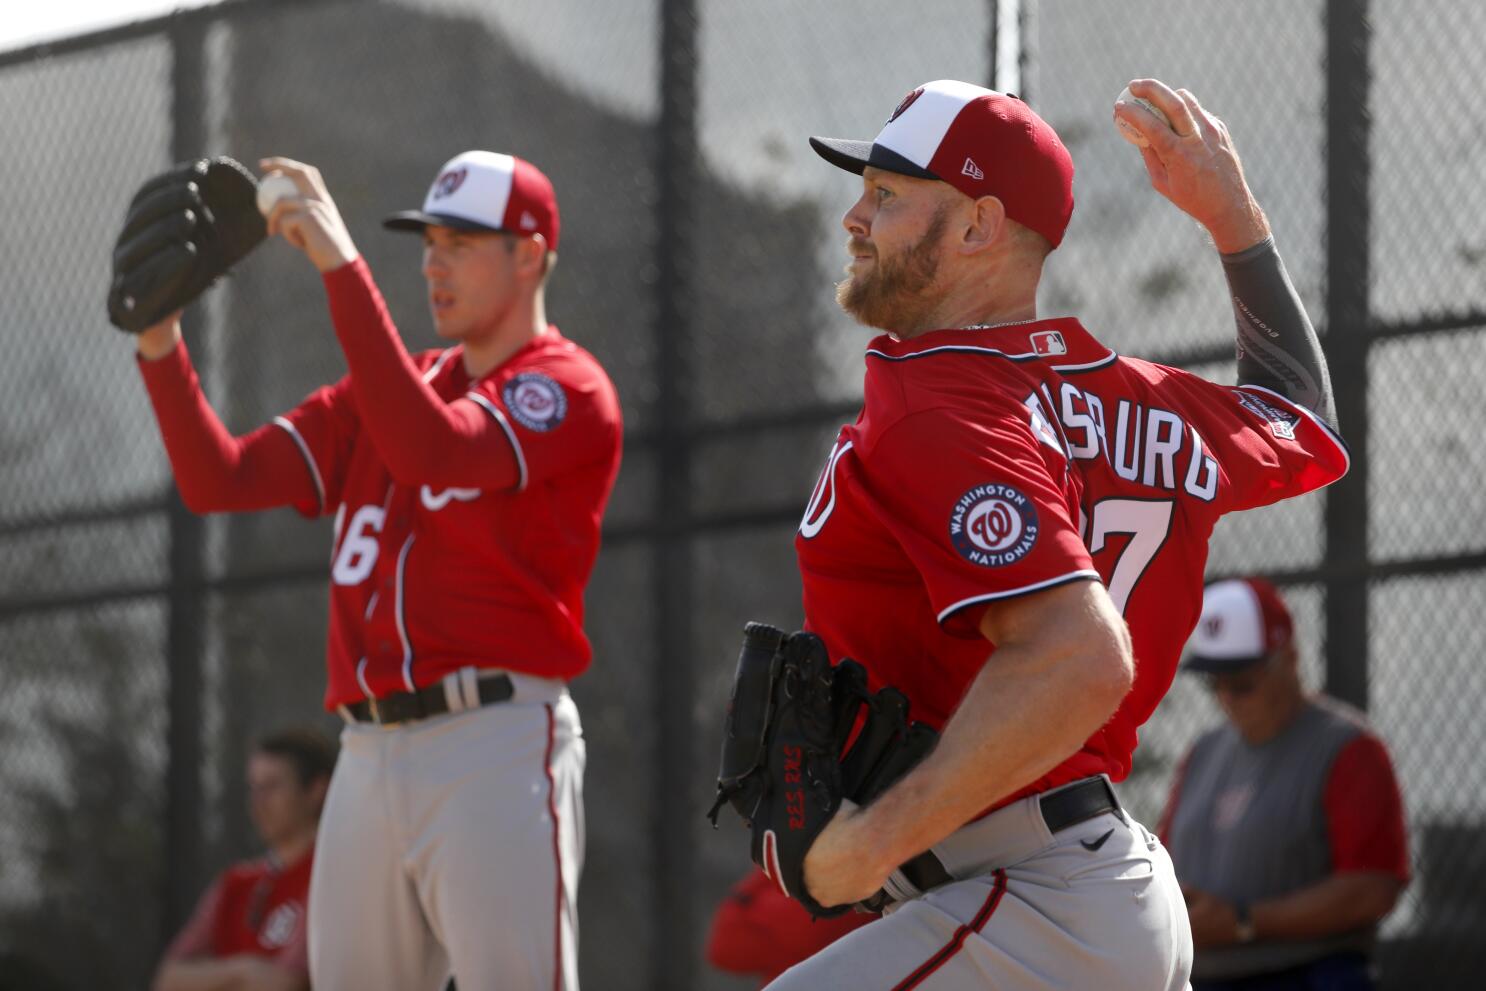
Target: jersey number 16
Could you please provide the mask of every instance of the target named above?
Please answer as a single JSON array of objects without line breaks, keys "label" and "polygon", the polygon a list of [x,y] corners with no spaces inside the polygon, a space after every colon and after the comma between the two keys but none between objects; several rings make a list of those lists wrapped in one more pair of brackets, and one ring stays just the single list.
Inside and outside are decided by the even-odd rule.
[{"label": "jersey number 16", "polygon": [[350,521],[332,567],[332,577],[335,584],[348,586],[358,584],[365,580],[374,567],[379,551],[378,537],[385,523],[385,512],[380,506],[366,505],[357,510]]}]

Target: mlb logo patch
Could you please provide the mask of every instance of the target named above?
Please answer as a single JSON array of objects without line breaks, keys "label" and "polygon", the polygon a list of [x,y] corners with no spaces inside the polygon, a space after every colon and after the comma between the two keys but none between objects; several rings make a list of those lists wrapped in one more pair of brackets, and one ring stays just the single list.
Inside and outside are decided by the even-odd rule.
[{"label": "mlb logo patch", "polygon": [[1041,356],[1053,356],[1066,355],[1068,351],[1066,343],[1060,332],[1056,331],[1044,331],[1031,334],[1031,342],[1035,353]]}]

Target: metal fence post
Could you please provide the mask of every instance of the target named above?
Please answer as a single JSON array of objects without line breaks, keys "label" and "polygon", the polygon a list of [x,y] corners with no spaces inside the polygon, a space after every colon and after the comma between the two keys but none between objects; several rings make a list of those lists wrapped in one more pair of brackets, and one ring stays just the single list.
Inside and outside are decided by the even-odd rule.
[{"label": "metal fence post", "polygon": [[[202,705],[206,599],[203,520],[186,509],[173,489],[168,510],[170,536],[167,651],[168,681],[168,714],[163,881],[162,946],[188,916],[201,885],[203,784]],[[180,17],[170,23],[172,112],[171,160],[181,161],[201,155],[205,140],[205,47],[208,24],[204,19]],[[197,367],[206,367],[198,307],[187,313],[186,332]]]},{"label": "metal fence post", "polygon": [[655,818],[653,862],[656,873],[656,908],[651,987],[667,991],[687,991],[694,986],[692,907],[695,809],[690,801],[693,760],[692,583],[690,519],[692,514],[690,429],[692,417],[688,352],[691,334],[692,228],[698,170],[697,129],[697,13],[695,0],[662,0],[660,7],[660,111],[657,136],[656,325],[658,392],[656,411],[659,481],[655,506],[657,533],[654,586],[657,645],[654,673],[657,731],[653,810]]},{"label": "metal fence post", "polygon": [[988,16],[988,64],[986,86],[993,90],[1001,90],[998,74],[1000,34],[1000,0],[986,0]]},{"label": "metal fence post", "polygon": [[1034,75],[1040,62],[1040,53],[1036,35],[1037,29],[1037,0],[1022,0],[1017,6],[1018,43],[1017,78],[1017,95],[1031,106],[1036,90]]},{"label": "metal fence post", "polygon": [[1326,344],[1338,420],[1352,454],[1349,477],[1327,490],[1325,570],[1328,577],[1326,600],[1326,692],[1364,709],[1368,693],[1368,354],[1371,337],[1369,296],[1370,176],[1369,144],[1370,36],[1367,0],[1328,0],[1326,7],[1326,209],[1327,213]]}]

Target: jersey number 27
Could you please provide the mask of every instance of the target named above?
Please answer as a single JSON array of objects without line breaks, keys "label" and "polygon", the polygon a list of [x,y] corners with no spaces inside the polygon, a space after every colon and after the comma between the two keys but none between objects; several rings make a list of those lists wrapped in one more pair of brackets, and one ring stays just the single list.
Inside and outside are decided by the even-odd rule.
[{"label": "jersey number 27", "polygon": [[1116,534],[1130,535],[1130,540],[1116,558],[1114,566],[1106,581],[1110,598],[1122,615],[1137,584],[1164,544],[1169,534],[1174,505],[1171,500],[1151,500],[1108,498],[1094,504],[1090,518],[1087,544],[1091,554],[1097,554],[1105,548],[1108,536]]}]

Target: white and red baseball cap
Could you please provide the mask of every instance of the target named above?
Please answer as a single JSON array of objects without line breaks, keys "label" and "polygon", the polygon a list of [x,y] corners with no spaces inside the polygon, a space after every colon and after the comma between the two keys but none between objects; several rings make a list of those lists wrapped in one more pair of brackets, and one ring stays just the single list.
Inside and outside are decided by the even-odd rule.
[{"label": "white and red baseball cap", "polygon": [[1218,581],[1205,588],[1202,613],[1188,646],[1188,654],[1184,667],[1189,670],[1212,674],[1236,671],[1263,660],[1291,642],[1293,635],[1293,618],[1274,586],[1260,577]]},{"label": "white and red baseball cap", "polygon": [[972,198],[991,195],[1001,200],[1009,218],[1043,235],[1055,247],[1061,243],[1073,208],[1073,162],[1054,130],[1017,97],[956,80],[936,80],[916,88],[905,97],[873,141],[810,137],[811,145],[822,158],[843,169],[860,175],[867,166],[913,177],[943,180]]},{"label": "white and red baseball cap", "polygon": [[400,211],[384,219],[385,228],[420,232],[427,226],[440,226],[464,230],[505,232],[525,235],[542,234],[549,250],[557,250],[560,222],[555,193],[549,179],[531,163],[511,155],[476,150],[464,152],[443,165],[429,189],[421,210]]}]

